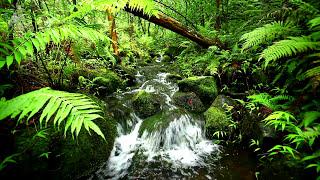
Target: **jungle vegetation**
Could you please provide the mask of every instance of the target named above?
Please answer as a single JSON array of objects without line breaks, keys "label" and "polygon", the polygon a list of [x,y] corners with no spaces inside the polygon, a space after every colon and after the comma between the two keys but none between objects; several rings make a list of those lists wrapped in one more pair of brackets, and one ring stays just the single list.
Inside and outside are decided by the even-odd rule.
[{"label": "jungle vegetation", "polygon": [[[112,119],[106,110],[109,106],[107,102],[102,101],[104,95],[117,92],[134,85],[135,67],[155,62],[158,57],[168,58],[168,67],[181,77],[186,78],[194,76],[213,76],[219,88],[218,93],[230,96],[237,101],[238,105],[235,112],[230,110],[228,116],[234,119],[233,130],[221,130],[212,134],[214,138],[229,143],[237,144],[255,155],[257,162],[256,178],[261,179],[283,171],[297,171],[320,180],[320,0],[217,0],[213,1],[201,0],[104,0],[0,0],[0,6],[0,164],[0,173],[11,173],[23,160],[38,142],[46,142],[53,137],[61,137],[77,145],[81,136],[93,137],[112,147],[116,134]],[[266,141],[254,135],[250,135],[236,114],[243,112],[255,118],[255,123],[274,130],[273,141]],[[54,150],[45,148],[33,155],[38,160],[50,160]],[[22,140],[29,143],[22,148],[16,148],[17,136],[27,131],[28,137]],[[107,129],[100,122],[107,122]]]}]

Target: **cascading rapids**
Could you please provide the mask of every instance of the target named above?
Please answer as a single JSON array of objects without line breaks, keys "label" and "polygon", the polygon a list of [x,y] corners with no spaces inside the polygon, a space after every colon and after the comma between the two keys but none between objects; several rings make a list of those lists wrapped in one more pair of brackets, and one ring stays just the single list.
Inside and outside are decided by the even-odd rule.
[{"label": "cascading rapids", "polygon": [[[128,120],[131,124],[132,122],[131,132],[127,133],[124,132],[120,124],[118,126],[119,137],[115,139],[115,144],[108,162],[95,174],[98,179],[117,179],[124,178],[129,173],[128,170],[132,164],[133,159],[137,152],[141,152],[146,159],[143,159],[147,162],[160,161],[164,161],[170,164],[175,168],[185,168],[205,165],[205,157],[213,153],[217,154],[219,151],[219,146],[205,139],[203,128],[203,121],[193,117],[187,113],[184,112],[174,117],[166,127],[152,132],[145,131],[139,139],[139,129],[143,121],[132,112]],[[163,111],[168,111],[178,108],[171,104],[171,98],[178,89],[177,85],[166,81],[166,73],[159,73],[156,78],[144,82],[139,89],[124,93],[124,94],[132,94],[138,91],[143,90],[161,95],[165,98],[165,106],[161,106]]]}]

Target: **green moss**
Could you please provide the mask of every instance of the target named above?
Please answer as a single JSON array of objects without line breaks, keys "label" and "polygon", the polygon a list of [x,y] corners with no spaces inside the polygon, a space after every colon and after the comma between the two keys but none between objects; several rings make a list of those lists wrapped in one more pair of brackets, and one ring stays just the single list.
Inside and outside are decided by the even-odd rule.
[{"label": "green moss", "polygon": [[209,134],[213,134],[216,131],[222,130],[226,130],[228,126],[230,123],[226,114],[222,109],[215,107],[211,107],[204,113],[205,119],[205,127]]},{"label": "green moss", "polygon": [[159,130],[164,129],[174,120],[182,114],[181,110],[176,109],[166,112],[161,112],[148,118],[143,121],[140,127],[139,132],[139,136],[141,136],[142,135],[144,131],[151,132],[153,132]]},{"label": "green moss", "polygon": [[191,92],[189,91],[196,93],[197,95],[201,100],[204,104],[204,105],[209,106],[213,101],[218,94],[218,89],[214,78],[210,76],[193,76],[195,77],[190,77],[182,80],[178,82],[179,89],[184,92]]},{"label": "green moss", "polygon": [[115,121],[110,119],[106,120],[102,120],[96,121],[96,123],[104,134],[106,141],[94,133],[88,134],[83,128],[75,141],[70,136],[60,142],[60,147],[56,150],[60,153],[56,155],[61,157],[59,164],[60,164],[62,168],[60,173],[59,178],[66,179],[77,179],[88,176],[95,171],[105,162],[106,162],[112,150],[116,136],[117,135]]},{"label": "green moss", "polygon": [[111,71],[107,70],[103,72],[102,71],[98,73],[97,71],[96,73],[96,77],[92,79],[93,87],[93,88],[97,88],[102,86],[106,88],[104,90],[106,94],[110,94],[114,92],[119,88],[123,88],[123,81],[118,75]]},{"label": "green moss", "polygon": [[160,97],[154,94],[148,93],[145,91],[140,91],[134,96],[133,101],[133,107],[139,117],[144,118],[151,116],[160,111]]}]

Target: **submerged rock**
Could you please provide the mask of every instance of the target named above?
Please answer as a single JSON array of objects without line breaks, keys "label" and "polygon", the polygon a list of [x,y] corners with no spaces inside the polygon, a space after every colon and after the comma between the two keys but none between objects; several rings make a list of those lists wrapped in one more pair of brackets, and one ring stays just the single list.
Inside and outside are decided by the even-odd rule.
[{"label": "submerged rock", "polygon": [[134,96],[132,104],[135,111],[140,118],[146,118],[151,116],[155,114],[160,111],[161,104],[160,102],[160,98],[158,95],[149,93],[143,90],[141,91],[140,91]]},{"label": "submerged rock", "polygon": [[205,119],[205,123],[206,135],[210,138],[212,138],[212,135],[217,131],[223,131],[227,130],[229,125],[230,125],[230,122],[224,110],[216,107],[210,107],[204,114]]},{"label": "submerged rock", "polygon": [[169,124],[177,118],[181,116],[183,113],[181,110],[177,109],[176,109],[174,110],[173,110],[165,112],[161,112],[154,115],[144,120],[141,125],[139,131],[139,136],[141,136],[142,135],[144,131],[153,132],[159,130],[165,129]]},{"label": "submerged rock", "polygon": [[218,90],[214,77],[208,76],[193,76],[195,77],[191,77],[178,81],[179,90],[183,92],[194,92],[201,100],[204,104],[205,106],[209,106],[217,96],[218,94]]},{"label": "submerged rock", "polygon": [[186,92],[188,93],[182,92],[177,92],[173,95],[172,99],[174,104],[183,108],[191,112],[194,112],[199,113],[205,111],[205,108],[203,104],[199,98],[195,93],[191,92]]}]

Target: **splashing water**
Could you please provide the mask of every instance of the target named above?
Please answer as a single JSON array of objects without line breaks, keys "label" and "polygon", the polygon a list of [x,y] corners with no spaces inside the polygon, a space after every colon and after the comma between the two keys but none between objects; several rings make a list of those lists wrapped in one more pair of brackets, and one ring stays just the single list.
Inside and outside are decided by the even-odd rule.
[{"label": "splashing water", "polygon": [[[144,131],[141,137],[139,137],[139,129],[143,121],[132,112],[128,120],[132,126],[132,131],[126,134],[120,124],[118,126],[119,137],[116,138],[114,147],[107,163],[95,174],[98,179],[116,179],[127,178],[132,164],[138,163],[134,161],[141,161],[142,164],[146,164],[156,162],[165,162],[170,165],[170,169],[173,171],[179,169],[183,175],[184,171],[180,169],[187,169],[191,167],[197,167],[206,166],[206,157],[213,154],[218,156],[219,152],[219,146],[205,139],[203,128],[203,121],[193,117],[187,113],[184,112],[177,115],[172,118],[167,126],[167,127],[150,132]],[[137,89],[123,93],[123,95],[132,94],[137,92],[143,90],[161,95],[165,100],[166,108],[161,110],[168,111],[178,108],[171,103],[173,94],[178,91],[177,85],[166,80],[167,73],[158,73],[156,78],[146,81]],[[134,158],[138,154],[142,154],[144,158]],[[139,72],[138,76],[142,76]]]}]

